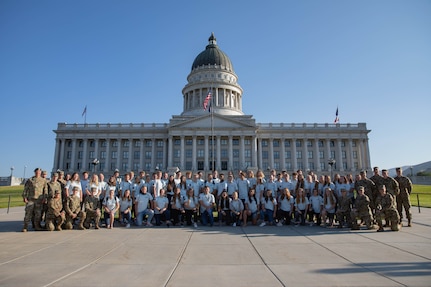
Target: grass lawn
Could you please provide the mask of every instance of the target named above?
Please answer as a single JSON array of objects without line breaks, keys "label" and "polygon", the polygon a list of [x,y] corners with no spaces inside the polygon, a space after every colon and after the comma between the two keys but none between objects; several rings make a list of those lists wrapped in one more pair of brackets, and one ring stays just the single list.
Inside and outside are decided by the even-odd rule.
[{"label": "grass lawn", "polygon": [[[24,206],[21,195],[23,190],[23,185],[18,186],[0,186],[0,208],[7,208],[8,204],[9,196],[11,197],[10,207],[20,206]],[[431,185],[414,185],[413,190],[411,196],[411,201],[412,205],[417,206],[418,204],[417,197],[419,196],[420,207],[431,207]]]}]

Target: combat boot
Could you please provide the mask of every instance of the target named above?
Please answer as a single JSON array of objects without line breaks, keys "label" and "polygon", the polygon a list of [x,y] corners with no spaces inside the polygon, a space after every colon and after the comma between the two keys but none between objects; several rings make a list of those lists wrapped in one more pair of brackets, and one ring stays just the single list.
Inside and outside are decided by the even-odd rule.
[{"label": "combat boot", "polygon": [[412,226],[410,217],[408,220],[408,227],[411,227]]},{"label": "combat boot", "polygon": [[45,230],[41,227],[40,222],[35,222],[35,230],[38,231],[42,231]]},{"label": "combat boot", "polygon": [[86,229],[83,225],[83,224],[82,220],[81,220],[78,226],[78,229],[81,230],[85,230]]},{"label": "combat boot", "polygon": [[62,231],[62,229],[60,225],[56,227],[57,232],[58,231]]}]

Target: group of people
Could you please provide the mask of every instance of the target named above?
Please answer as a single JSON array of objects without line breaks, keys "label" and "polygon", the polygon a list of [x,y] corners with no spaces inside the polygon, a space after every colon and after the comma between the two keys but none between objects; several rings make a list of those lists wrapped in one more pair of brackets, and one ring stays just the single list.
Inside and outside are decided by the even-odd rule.
[{"label": "group of people", "polygon": [[23,193],[23,199],[26,204],[23,231],[27,231],[31,222],[35,230],[87,229],[93,227],[98,230],[103,225],[110,229],[114,228],[114,224],[128,228],[132,225],[141,226],[165,225],[169,227],[184,225],[197,227],[198,223],[204,226],[217,224],[221,225],[242,226],[249,224],[262,226],[269,225],[280,226],[294,224],[359,229],[363,225],[369,230],[378,224],[378,231],[384,231],[384,226],[390,226],[390,230],[397,231],[401,228],[403,207],[407,221],[407,225],[411,227],[410,196],[412,185],[410,179],[403,176],[401,167],[396,169],[397,174],[395,178],[390,177],[387,170],[380,171],[375,166],[372,177],[368,178],[366,171],[361,171],[357,176],[336,174],[333,181],[329,175],[317,175],[312,172],[304,173],[300,170],[291,174],[286,171],[278,172],[272,169],[267,176],[260,170],[255,173],[251,170],[238,172],[237,177],[231,172],[225,174],[214,171],[207,174],[206,179],[201,172],[188,172],[184,174],[179,170],[173,174],[156,170],[151,175],[142,170],[137,176],[132,172],[125,173],[122,178],[118,170],[105,182],[104,174],[75,173],[65,175],[63,171],[54,172],[49,180],[40,168],[35,169],[35,175],[26,181]]}]

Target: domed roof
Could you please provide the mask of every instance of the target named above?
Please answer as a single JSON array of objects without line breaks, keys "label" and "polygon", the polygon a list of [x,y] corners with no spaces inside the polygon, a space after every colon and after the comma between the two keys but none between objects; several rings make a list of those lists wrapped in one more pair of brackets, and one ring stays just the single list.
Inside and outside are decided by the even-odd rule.
[{"label": "domed roof", "polygon": [[205,65],[215,65],[215,64],[224,66],[227,69],[233,71],[233,67],[231,62],[228,56],[222,51],[218,48],[214,34],[213,32],[209,38],[209,43],[204,51],[199,54],[195,59],[192,66],[192,70],[200,66]]}]

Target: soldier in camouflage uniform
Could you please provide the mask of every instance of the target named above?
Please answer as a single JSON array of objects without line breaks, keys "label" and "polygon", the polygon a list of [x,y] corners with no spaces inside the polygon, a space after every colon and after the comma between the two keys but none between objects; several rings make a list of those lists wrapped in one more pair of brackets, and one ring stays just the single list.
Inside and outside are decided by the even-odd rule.
[{"label": "soldier in camouflage uniform", "polygon": [[401,224],[402,214],[402,213],[403,206],[406,214],[406,218],[408,219],[408,226],[411,227],[411,223],[412,215],[410,210],[411,206],[410,199],[410,195],[412,191],[412,183],[408,177],[402,175],[402,168],[398,167],[399,168],[396,168],[397,175],[394,179],[398,182],[400,191],[399,195],[396,197],[397,207],[398,212],[400,216],[400,222]]},{"label": "soldier in camouflage uniform", "polygon": [[[370,177],[370,180],[374,182],[375,186],[377,187],[383,184],[382,181],[382,176],[380,176],[379,169],[379,167],[374,167],[373,170],[373,176]],[[377,197],[378,195],[378,190],[377,192]]]},{"label": "soldier in camouflage uniform", "polygon": [[382,185],[385,185],[386,189],[386,192],[392,194],[396,200],[396,196],[398,196],[400,192],[398,182],[393,178],[388,175],[388,171],[385,169],[383,169],[382,172]]},{"label": "soldier in camouflage uniform", "polygon": [[367,229],[372,229],[373,227],[372,223],[373,219],[373,215],[370,206],[370,201],[369,197],[365,193],[365,189],[362,185],[357,188],[357,196],[354,203],[351,213],[352,225],[352,230],[359,230],[358,219],[362,220],[366,225]]},{"label": "soldier in camouflage uniform", "polygon": [[385,219],[387,223],[389,220],[391,227],[391,231],[400,231],[399,219],[400,219],[396,206],[395,197],[391,194],[386,192],[386,188],[383,184],[379,189],[380,195],[377,199],[376,215],[376,219],[379,226],[378,231],[384,231],[383,226],[382,220]]},{"label": "soldier in camouflage uniform", "polygon": [[43,230],[41,226],[41,220],[43,204],[46,199],[47,187],[47,183],[45,179],[41,177],[41,169],[37,167],[34,171],[36,175],[27,180],[25,184],[22,196],[23,200],[26,204],[25,210],[24,225],[22,231],[27,233],[28,226],[31,220],[33,220],[33,227],[37,230]]},{"label": "soldier in camouflage uniform", "polygon": [[[78,186],[74,186],[72,190],[73,194],[72,195],[67,197],[66,203],[64,207],[64,209],[66,213],[66,219],[64,228],[67,229],[73,229],[73,224],[75,219],[79,218],[81,211],[80,213],[81,208],[80,205],[81,203],[80,198],[78,195],[80,191],[79,187]],[[83,229],[82,225],[83,221],[81,220],[79,223],[79,227]]]},{"label": "soldier in camouflage uniform", "polygon": [[48,208],[46,216],[46,229],[49,231],[53,231],[55,228],[57,231],[61,231],[62,229],[61,227],[65,220],[65,213],[63,210],[62,212],[63,206],[61,198],[61,192],[58,188],[56,191],[55,189],[54,197],[49,200],[48,203]]},{"label": "soldier in camouflage uniform", "polygon": [[373,181],[367,178],[366,171],[364,170],[360,172],[360,178],[359,180],[355,182],[355,189],[357,192],[360,186],[364,187],[364,192],[368,197],[370,201],[370,206],[372,211],[376,210],[375,209],[375,201],[378,195],[378,192],[377,187]]},{"label": "soldier in camouflage uniform", "polygon": [[67,183],[67,182],[64,177],[64,171],[58,170],[57,171],[58,177],[58,181],[61,187],[62,194],[61,198],[62,196],[63,205],[66,201],[66,194],[64,193],[65,191],[65,187]]},{"label": "soldier in camouflage uniform", "polygon": [[84,221],[83,225],[84,226],[80,225],[80,230],[82,226],[83,228],[81,229],[89,229],[90,227],[91,221],[94,220],[95,224],[95,229],[99,229],[99,223],[101,215],[101,212],[100,207],[101,207],[99,198],[96,196],[98,192],[96,187],[92,187],[91,190],[90,195],[86,196],[83,205],[83,210],[80,215],[81,217],[81,222]]},{"label": "soldier in camouflage uniform", "polygon": [[350,217],[351,213],[352,199],[348,196],[347,195],[347,190],[345,189],[341,189],[341,195],[338,199],[337,204],[336,218],[339,223],[339,228],[342,228],[345,223],[350,227],[351,221]]}]

